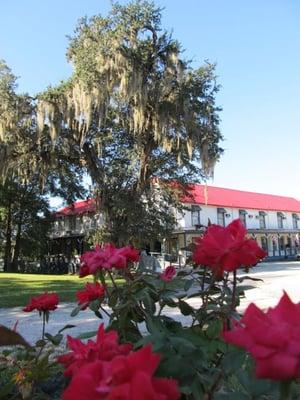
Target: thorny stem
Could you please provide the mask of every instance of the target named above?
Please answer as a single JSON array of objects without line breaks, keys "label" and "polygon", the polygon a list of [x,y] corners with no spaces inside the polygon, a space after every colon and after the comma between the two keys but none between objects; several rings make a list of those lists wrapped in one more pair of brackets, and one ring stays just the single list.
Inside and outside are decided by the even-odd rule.
[{"label": "thorny stem", "polygon": [[159,302],[160,308],[158,314],[158,316],[160,316],[162,311],[164,307],[164,303],[163,302]]},{"label": "thorny stem", "polygon": [[201,284],[201,290],[204,291],[205,281],[207,269],[207,267],[204,267],[203,272],[203,274]]},{"label": "thorny stem", "polygon": [[233,282],[232,297],[231,310],[233,311],[235,309],[236,305],[236,290],[237,278],[237,274],[236,269],[233,273]]},{"label": "thorny stem", "polygon": [[280,384],[280,396],[279,400],[290,400],[291,396],[290,395],[290,389],[292,381],[282,381]]},{"label": "thorny stem", "polygon": [[215,283],[215,275],[213,274],[211,275],[211,279],[209,285],[209,286],[206,290],[206,292],[205,290],[206,295],[203,299],[203,304],[204,308],[205,308],[208,302],[209,294],[209,293],[211,289]]},{"label": "thorny stem", "polygon": [[108,270],[108,273],[110,277],[111,281],[113,285],[116,290],[117,292],[118,290],[118,288],[116,284],[112,274],[111,271]]},{"label": "thorny stem", "polygon": [[[223,372],[224,371],[220,370],[215,379],[212,385],[209,390],[205,395],[206,395],[205,399],[209,400],[213,400],[215,391],[218,389],[221,382],[224,376],[223,377]],[[218,367],[221,363],[224,355],[222,354],[221,354],[216,362],[216,367]]]}]

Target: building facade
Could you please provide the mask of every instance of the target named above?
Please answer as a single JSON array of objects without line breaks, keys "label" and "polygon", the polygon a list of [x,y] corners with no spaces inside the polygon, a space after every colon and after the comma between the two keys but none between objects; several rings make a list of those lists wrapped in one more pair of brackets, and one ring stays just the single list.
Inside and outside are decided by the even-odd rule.
[{"label": "building facade", "polygon": [[[267,252],[270,259],[294,257],[299,251],[300,241],[300,201],[289,197],[270,195],[215,187],[197,184],[198,185],[190,185],[189,194],[182,199],[185,208],[183,212],[174,210],[177,223],[172,235],[163,242],[161,248],[162,252],[170,255],[181,263],[185,262],[193,243],[202,236],[209,223],[226,226],[235,219],[240,218],[247,229],[250,237],[254,238],[263,249]],[[82,200],[56,212],[52,231],[50,237],[50,254],[64,254],[68,256],[75,253],[81,254],[85,247],[85,237],[95,228],[102,225],[104,221],[102,214],[97,212],[94,199]]]},{"label": "building facade", "polygon": [[70,258],[76,254],[82,254],[86,247],[86,238],[88,234],[104,223],[103,218],[101,214],[97,212],[96,205],[94,199],[86,199],[88,200],[78,201],[71,205],[58,210],[54,215],[51,232],[50,233],[48,251],[50,255],[63,254]]},{"label": "building facade", "polygon": [[271,195],[200,185],[191,185],[191,196],[186,196],[183,200],[187,209],[182,213],[176,213],[177,225],[168,243],[168,252],[181,254],[185,257],[185,252],[197,238],[202,236],[208,223],[225,226],[239,217],[247,229],[250,237],[254,238],[267,253],[269,258],[284,258],[295,255],[299,252],[300,238],[300,201],[289,197]]}]

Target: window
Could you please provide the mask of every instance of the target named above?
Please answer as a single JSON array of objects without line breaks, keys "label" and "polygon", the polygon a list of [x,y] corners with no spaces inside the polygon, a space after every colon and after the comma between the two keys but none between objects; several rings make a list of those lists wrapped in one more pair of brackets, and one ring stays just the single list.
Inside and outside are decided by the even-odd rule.
[{"label": "window", "polygon": [[217,221],[218,225],[225,226],[225,216],[226,210],[223,208],[217,208]]},{"label": "window", "polygon": [[277,214],[278,228],[281,229],[283,228],[283,219],[285,218],[283,213],[282,212],[278,212]]},{"label": "window", "polygon": [[62,218],[58,218],[56,222],[55,221],[55,226],[57,230],[63,230],[64,228],[64,219]]},{"label": "window", "polygon": [[298,229],[298,222],[299,218],[297,214],[292,214],[293,228],[294,229]]},{"label": "window", "polygon": [[279,247],[281,251],[283,251],[285,247],[285,243],[283,235],[281,238],[280,236],[279,243]]},{"label": "window", "polygon": [[76,216],[70,216],[69,219],[69,229],[70,231],[74,231],[76,228]]},{"label": "window", "polygon": [[275,236],[272,237],[272,243],[274,253],[276,250],[277,252],[277,240]]},{"label": "window", "polygon": [[82,229],[83,217],[81,214],[80,216],[76,218],[76,230],[80,230],[79,231]]},{"label": "window", "polygon": [[260,211],[259,214],[259,228],[262,229],[266,229],[266,212],[262,211]]},{"label": "window", "polygon": [[192,226],[200,225],[200,215],[201,207],[197,205],[192,205],[191,208],[191,212]]},{"label": "window", "polygon": [[246,218],[247,212],[244,210],[239,210],[239,217],[244,226],[246,227]]},{"label": "window", "polygon": [[264,251],[268,252],[268,242],[266,237],[261,237],[261,246]]}]

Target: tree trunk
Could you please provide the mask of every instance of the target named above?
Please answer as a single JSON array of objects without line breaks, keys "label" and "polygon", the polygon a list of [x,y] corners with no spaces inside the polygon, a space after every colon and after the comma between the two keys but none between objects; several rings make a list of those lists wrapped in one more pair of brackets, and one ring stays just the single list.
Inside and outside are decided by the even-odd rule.
[{"label": "tree trunk", "polygon": [[22,216],[21,216],[18,222],[17,227],[17,231],[16,236],[14,249],[12,263],[12,270],[15,272],[19,271],[18,270],[18,264],[20,252],[21,238],[22,222]]},{"label": "tree trunk", "polygon": [[151,154],[156,145],[153,137],[152,133],[148,133],[146,143],[142,145],[141,149],[140,150],[140,169],[139,176],[138,189],[141,194],[150,183],[151,178],[152,174],[152,171],[150,166]]},{"label": "tree trunk", "polygon": [[12,272],[11,269],[11,252],[12,248],[11,244],[12,228],[12,213],[11,204],[9,204],[8,207],[7,212],[6,229],[5,236],[6,240],[4,256],[4,271],[7,272]]}]

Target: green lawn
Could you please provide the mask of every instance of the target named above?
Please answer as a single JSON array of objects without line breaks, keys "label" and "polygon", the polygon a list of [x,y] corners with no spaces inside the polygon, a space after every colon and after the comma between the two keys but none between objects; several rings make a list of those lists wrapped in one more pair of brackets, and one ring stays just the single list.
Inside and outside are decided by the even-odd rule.
[{"label": "green lawn", "polygon": [[82,289],[86,282],[92,281],[92,277],[80,278],[78,276],[66,275],[50,275],[28,274],[0,273],[0,308],[4,307],[25,306],[30,298],[31,297],[42,293],[46,291],[51,292],[57,292],[59,295],[61,303],[62,302],[76,301],[75,294],[77,290]]}]

